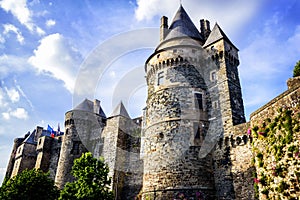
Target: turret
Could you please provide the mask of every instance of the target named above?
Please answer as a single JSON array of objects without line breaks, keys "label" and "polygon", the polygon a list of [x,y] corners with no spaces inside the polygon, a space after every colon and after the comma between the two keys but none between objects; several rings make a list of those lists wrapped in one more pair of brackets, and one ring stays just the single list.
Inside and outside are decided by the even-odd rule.
[{"label": "turret", "polygon": [[212,156],[209,152],[201,158],[199,156],[200,149],[203,144],[209,122],[209,117],[208,112],[211,106],[210,99],[207,90],[206,79],[204,71],[206,67],[200,64],[200,60],[203,56],[204,51],[201,46],[204,40],[202,36],[194,25],[181,5],[169,28],[169,32],[162,42],[161,41],[156,50],[147,60],[145,66],[148,90],[147,105],[145,112],[145,118],[142,142],[144,167],[143,184],[143,199],[179,199],[181,194],[188,199],[194,197],[193,195],[197,193],[202,194],[209,198],[214,198],[214,183],[212,171]]},{"label": "turret", "polygon": [[89,151],[95,154],[99,157],[100,151],[100,147],[99,143],[101,143],[100,139],[101,133],[106,122],[106,117],[100,105],[100,100],[91,101],[86,99],[73,109],[65,114],[65,135],[64,133],[61,149],[55,180],[57,187],[61,189],[67,182],[71,182],[75,179],[71,174],[71,170],[75,159],[80,157],[83,153]]}]

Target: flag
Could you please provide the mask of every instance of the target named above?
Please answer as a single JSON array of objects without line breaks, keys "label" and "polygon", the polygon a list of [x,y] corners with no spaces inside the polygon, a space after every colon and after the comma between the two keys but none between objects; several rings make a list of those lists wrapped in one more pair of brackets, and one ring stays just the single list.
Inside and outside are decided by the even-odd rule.
[{"label": "flag", "polygon": [[57,134],[60,135],[60,124],[58,122]]},{"label": "flag", "polygon": [[48,124],[47,131],[49,131],[50,133],[54,132],[53,128],[49,125]]},{"label": "flag", "polygon": [[51,126],[49,125],[48,124],[47,131],[49,131],[51,135],[50,135],[53,139],[55,135],[55,132]]}]

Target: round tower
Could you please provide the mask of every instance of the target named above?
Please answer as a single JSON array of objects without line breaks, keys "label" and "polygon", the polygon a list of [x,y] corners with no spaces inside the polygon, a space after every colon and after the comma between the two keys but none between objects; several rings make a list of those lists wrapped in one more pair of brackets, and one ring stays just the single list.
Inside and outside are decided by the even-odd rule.
[{"label": "round tower", "polygon": [[88,151],[92,152],[94,156],[99,157],[102,145],[101,144],[101,133],[106,123],[106,117],[100,105],[100,101],[96,100],[93,102],[87,99],[86,99],[72,110],[67,112],[65,115],[65,132],[63,138],[58,164],[57,171],[55,179],[56,186],[61,190],[67,182],[71,182],[75,179],[71,174],[71,170],[75,159],[80,157],[84,153]]},{"label": "round tower", "polygon": [[[203,63],[205,59],[203,56],[205,54],[202,47],[204,39],[192,22],[182,6],[181,6],[177,12],[173,21],[168,29],[163,31],[168,33],[165,37],[161,38],[161,42],[155,51],[147,60],[145,66],[148,90],[147,106],[145,112],[145,118],[143,134],[143,156],[144,164],[143,187],[142,199],[166,199],[197,198],[214,199],[214,182],[212,166],[212,156],[209,151],[207,155],[199,156],[199,153],[207,132],[209,124],[209,111],[211,108],[211,101],[206,80],[207,69]],[[165,23],[167,20],[161,20]],[[164,24],[165,28],[169,26]]]}]

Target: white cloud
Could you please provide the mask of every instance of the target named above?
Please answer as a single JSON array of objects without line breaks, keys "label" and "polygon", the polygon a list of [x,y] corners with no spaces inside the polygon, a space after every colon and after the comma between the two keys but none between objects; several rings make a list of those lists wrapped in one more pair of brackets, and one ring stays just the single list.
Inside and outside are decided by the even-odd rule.
[{"label": "white cloud", "polygon": [[25,43],[24,42],[24,38],[18,28],[11,24],[5,24],[3,25],[4,29],[3,34],[4,36],[8,36],[9,32],[12,32],[16,34],[18,42],[21,44]]},{"label": "white cloud", "polygon": [[5,86],[6,92],[7,94],[10,99],[13,103],[18,102],[20,98],[20,94],[19,93],[15,88],[9,89],[8,90]]},{"label": "white cloud", "polygon": [[32,14],[30,10],[28,9],[26,0],[2,0],[0,3],[0,7],[1,7],[7,12],[11,12],[13,16],[15,16],[18,20],[19,22],[25,26],[32,32],[36,32],[41,35],[44,34],[44,31],[40,31],[42,30],[32,22]]},{"label": "white cloud", "polygon": [[24,97],[27,102],[31,108],[32,109],[34,109],[32,102],[30,100],[22,89],[20,85],[18,85],[16,79],[15,81],[15,85],[19,93],[20,93],[22,97]]},{"label": "white cloud", "polygon": [[0,79],[6,77],[8,74],[13,73],[21,72],[27,70],[28,70],[28,66],[26,63],[26,59],[22,57],[13,55],[9,55],[3,54],[4,55],[0,55]]},{"label": "white cloud", "polygon": [[4,91],[0,86],[0,108],[2,108],[3,106],[3,108],[7,106],[7,103],[4,97],[5,93]]},{"label": "white cloud", "polygon": [[4,37],[0,34],[0,45],[2,42],[2,44],[6,42],[4,41],[6,41]]},{"label": "white cloud", "polygon": [[34,55],[29,58],[28,62],[33,66],[41,73],[49,73],[53,77],[64,82],[64,86],[71,92],[73,92],[77,71],[81,62],[81,56],[79,52],[60,34],[56,33],[56,34],[49,35],[45,37],[40,41],[40,45],[34,51]]},{"label": "white cloud", "polygon": [[46,25],[47,27],[51,27],[55,25],[56,23],[56,21],[51,19],[46,21]]},{"label": "white cloud", "polygon": [[[211,1],[202,1],[200,4],[198,0],[186,0],[183,2],[183,6],[190,16],[196,26],[199,27],[199,20],[204,18],[209,20],[212,24],[212,25],[216,22],[226,29],[225,31],[228,35],[232,35],[238,30],[243,27],[241,26],[254,15],[258,9],[258,6],[262,4],[265,1],[257,0],[247,1],[231,0],[225,1],[221,0]],[[135,16],[138,21],[145,20],[151,20],[155,15],[160,17],[164,15],[169,18],[169,24],[171,23],[173,15],[179,6],[179,1],[174,2],[174,0],[166,0],[162,1],[158,0],[137,0],[137,7],[135,11]]]},{"label": "white cloud", "polygon": [[4,112],[3,111],[2,116],[5,120],[9,120],[12,117],[14,117],[18,119],[27,119],[28,117],[28,113],[24,108],[18,107],[20,108],[16,108],[15,110],[10,110],[6,112]]},{"label": "white cloud", "polygon": [[3,112],[2,115],[5,120],[9,120],[10,118],[10,114],[7,112]]}]

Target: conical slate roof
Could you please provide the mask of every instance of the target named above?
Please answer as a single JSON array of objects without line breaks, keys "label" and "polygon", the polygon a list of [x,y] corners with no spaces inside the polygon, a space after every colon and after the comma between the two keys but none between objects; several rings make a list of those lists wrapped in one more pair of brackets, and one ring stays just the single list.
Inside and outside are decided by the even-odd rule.
[{"label": "conical slate roof", "polygon": [[203,41],[203,37],[195,26],[190,18],[182,6],[183,5],[181,5],[176,14],[169,28],[170,32],[168,34],[165,39],[165,41],[168,40],[177,38],[182,37],[186,37],[186,36],[199,40]]},{"label": "conical slate roof", "polygon": [[210,34],[205,43],[203,46],[204,47],[205,47],[218,41],[222,39],[226,40],[229,43],[234,47],[237,49],[235,46],[229,39],[223,31],[219,26],[217,23],[216,23]]},{"label": "conical slate roof", "polygon": [[[92,100],[85,99],[85,100],[76,106],[73,110],[78,110],[90,112],[94,113],[94,102],[90,101]],[[99,112],[98,110],[96,114],[98,114],[103,117],[106,118],[106,116],[102,108],[101,107],[100,105]]]},{"label": "conical slate roof", "polygon": [[125,107],[122,102],[122,100],[115,108],[111,115],[111,117],[118,116],[122,116],[127,118],[131,118],[130,117]]}]

